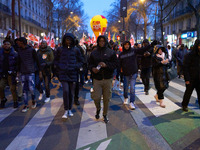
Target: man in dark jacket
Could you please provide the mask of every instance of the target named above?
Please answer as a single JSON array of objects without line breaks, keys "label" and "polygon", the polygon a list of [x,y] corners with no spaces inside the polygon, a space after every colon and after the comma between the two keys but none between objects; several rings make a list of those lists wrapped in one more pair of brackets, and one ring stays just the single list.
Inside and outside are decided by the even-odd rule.
[{"label": "man in dark jacket", "polygon": [[75,82],[77,82],[78,71],[81,67],[83,64],[83,60],[79,49],[75,47],[75,39],[74,35],[70,33],[66,33],[63,38],[62,42],[62,46],[64,47],[59,47],[56,52],[55,56],[54,63],[58,71],[58,78],[61,83],[62,83],[63,91],[63,97],[65,113],[64,114],[62,117],[63,119],[67,119],[69,114],[69,116],[73,116],[73,114],[71,110],[72,109],[74,94]]},{"label": "man in dark jacket", "polygon": [[10,90],[12,94],[13,100],[14,102],[13,107],[16,108],[18,107],[17,97],[16,88],[16,84],[17,66],[17,59],[18,55],[11,46],[11,42],[8,40],[4,40],[3,43],[3,48],[0,49],[0,94],[1,104],[1,108],[4,108],[7,100],[5,96],[5,92],[4,90],[7,84],[10,86]]},{"label": "man in dark jacket", "polygon": [[191,95],[194,89],[195,88],[197,92],[199,106],[200,104],[200,40],[197,39],[195,42],[193,50],[185,56],[183,63],[183,68],[184,78],[186,86],[186,91],[185,91],[182,103],[182,109],[187,112],[188,110],[187,106],[188,106]]},{"label": "man in dark jacket", "polygon": [[[53,49],[52,51],[51,47],[47,46],[47,42],[42,40],[41,45],[38,51],[37,50],[37,54],[39,62],[39,66],[42,73],[42,77],[44,78],[37,80],[39,82],[36,82],[36,86],[38,90],[40,93],[39,100],[41,100],[43,96],[43,89],[41,85],[41,83],[44,79],[45,87],[45,91],[46,97],[45,102],[49,102],[50,100],[50,89],[51,73],[51,67],[53,63],[54,58]],[[36,76],[38,76],[37,74]]]},{"label": "man in dark jacket", "polygon": [[[35,76],[36,64],[39,69],[39,62],[38,60],[36,51],[31,47],[28,44],[27,46],[27,42],[26,38],[22,37],[20,37],[19,40],[18,45],[19,43],[18,56],[18,64],[19,70],[18,77],[20,76],[22,82],[24,95],[24,101],[25,105],[22,110],[22,112],[27,112],[29,108],[28,105],[28,91],[30,91],[32,99],[32,108],[34,108],[36,107],[35,94]],[[41,75],[41,72],[40,73]]]},{"label": "man in dark jacket", "polygon": [[183,74],[183,61],[184,57],[187,53],[187,51],[185,47],[184,49],[184,45],[183,43],[176,53],[176,58],[178,63],[177,64],[177,72],[179,76],[179,79]]},{"label": "man in dark jacket", "polygon": [[150,46],[145,47],[143,48],[133,49],[131,48],[131,44],[129,41],[125,41],[123,44],[123,51],[120,55],[119,58],[120,62],[120,66],[124,75],[124,104],[128,104],[128,88],[130,83],[130,105],[129,103],[130,109],[135,109],[134,100],[135,102],[135,87],[137,75],[138,70],[137,59],[137,54],[143,55],[145,51],[149,50],[150,48]]},{"label": "man in dark jacket", "polygon": [[104,122],[106,123],[109,121],[107,117],[107,113],[109,104],[109,101],[112,95],[111,89],[112,87],[112,79],[114,70],[117,66],[117,58],[115,52],[109,48],[108,47],[108,42],[105,36],[99,36],[97,40],[97,49],[94,50],[91,54],[89,60],[89,67],[93,75],[93,90],[94,90],[91,94],[91,98],[94,100],[97,111],[95,116],[97,120],[101,116],[99,116],[101,108],[101,95],[103,95],[103,103],[104,107],[103,108],[103,112]]},{"label": "man in dark jacket", "polygon": [[[144,89],[145,95],[148,95],[149,85],[150,76],[152,64],[151,53],[147,51],[142,55],[141,60],[141,78],[144,85]],[[149,44],[149,42],[146,38],[143,42],[143,47],[147,47]]]}]

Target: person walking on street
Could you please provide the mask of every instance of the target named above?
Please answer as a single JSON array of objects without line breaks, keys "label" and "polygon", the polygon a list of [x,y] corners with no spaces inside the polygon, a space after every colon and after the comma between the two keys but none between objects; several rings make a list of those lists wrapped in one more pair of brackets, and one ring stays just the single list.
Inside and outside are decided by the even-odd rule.
[{"label": "person walking on street", "polygon": [[[151,59],[152,57],[150,52],[147,51],[142,55],[141,60],[141,76],[142,82],[144,85],[144,89],[145,95],[149,95],[149,86],[150,82],[149,79],[150,81],[150,76],[152,64],[152,59]],[[149,42],[146,38],[143,42],[143,47],[147,47],[149,44]]]},{"label": "person walking on street", "polygon": [[[19,71],[17,76],[19,77],[17,78],[21,78],[23,88],[24,98],[24,102],[25,104],[22,110],[22,112],[27,112],[29,108],[28,105],[28,93],[30,90],[32,102],[32,108],[36,108],[37,102],[36,104],[35,97],[35,76],[36,64],[39,69],[39,63],[36,52],[31,46],[27,45],[27,41],[26,38],[22,37],[20,37],[19,40],[18,45],[19,43],[18,56],[18,67]],[[41,71],[40,74],[41,76]]]},{"label": "person walking on street", "polygon": [[183,43],[176,53],[176,58],[178,63],[177,64],[177,70],[178,76],[180,79],[183,75],[183,61],[184,57],[187,53],[187,51],[185,47],[184,49],[184,45]]},{"label": "person walking on street", "polygon": [[112,88],[112,81],[114,69],[116,69],[118,64],[117,63],[117,59],[116,55],[114,51],[108,47],[108,41],[106,37],[102,35],[100,35],[97,40],[97,47],[91,54],[89,60],[89,67],[92,73],[93,77],[93,92],[91,92],[91,97],[94,101],[96,108],[96,113],[95,118],[98,119],[100,118],[101,102],[101,95],[103,95],[103,114],[104,122],[107,123],[109,121],[107,116],[109,104],[112,94],[111,90]]},{"label": "person walking on street", "polygon": [[195,42],[194,46],[192,51],[187,54],[186,55],[183,62],[183,68],[184,78],[186,86],[186,89],[183,97],[182,106],[183,111],[188,111],[188,107],[187,107],[189,103],[190,98],[194,89],[196,89],[198,102],[198,103],[200,107],[200,41],[198,38]]},{"label": "person walking on street", "polygon": [[4,90],[7,84],[10,86],[10,90],[12,94],[13,100],[13,107],[16,108],[18,107],[17,96],[16,85],[17,67],[17,62],[18,56],[17,52],[14,51],[14,48],[11,47],[11,42],[8,40],[4,40],[3,42],[3,46],[0,50],[0,94],[1,104],[1,108],[4,108],[7,100],[5,96],[5,92]]},{"label": "person walking on street", "polygon": [[155,97],[156,101],[160,103],[160,107],[164,108],[166,107],[163,102],[164,96],[163,94],[166,89],[168,88],[169,78],[167,72],[167,70],[169,63],[168,55],[166,50],[163,46],[159,45],[156,45],[154,48],[154,53],[152,57],[152,63],[153,67],[152,71],[155,87],[157,91],[157,94],[153,97]]},{"label": "person walking on street", "polygon": [[57,70],[58,70],[58,78],[62,85],[63,89],[63,96],[64,108],[65,112],[62,118],[67,120],[68,116],[73,116],[72,109],[74,94],[75,82],[77,82],[78,74],[79,69],[80,69],[83,64],[83,61],[80,50],[79,49],[75,47],[75,39],[74,35],[70,33],[66,33],[63,37],[62,42],[62,47],[59,47],[56,52],[54,62],[55,65]]},{"label": "person walking on street", "polygon": [[131,48],[131,44],[129,41],[125,41],[123,44],[123,52],[119,55],[120,66],[124,75],[124,104],[128,104],[128,88],[130,84],[130,105],[129,103],[130,109],[134,110],[135,108],[134,101],[135,103],[135,87],[137,75],[138,69],[137,60],[137,56],[138,54],[143,55],[145,51],[149,50],[149,49],[151,46],[150,45],[146,47],[142,48],[134,49]]},{"label": "person walking on street", "polygon": [[49,102],[50,100],[50,89],[51,75],[51,71],[52,73],[51,68],[53,63],[54,57],[53,51],[48,45],[47,47],[47,42],[42,40],[41,45],[38,51],[37,50],[37,54],[39,62],[39,68],[40,66],[39,70],[41,70],[42,74],[42,79],[37,80],[40,81],[36,84],[36,88],[37,86],[39,92],[40,92],[39,100],[41,100],[43,96],[43,89],[41,85],[41,83],[44,79],[45,87],[45,91],[46,97],[45,102]]}]

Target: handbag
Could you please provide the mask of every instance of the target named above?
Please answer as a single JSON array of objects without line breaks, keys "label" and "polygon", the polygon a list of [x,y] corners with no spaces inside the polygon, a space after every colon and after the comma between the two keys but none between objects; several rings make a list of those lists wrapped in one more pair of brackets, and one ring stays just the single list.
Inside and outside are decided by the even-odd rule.
[{"label": "handbag", "polygon": [[169,80],[171,80],[175,79],[178,75],[177,74],[177,69],[176,71],[175,67],[171,67],[167,69],[167,73],[169,78]]}]

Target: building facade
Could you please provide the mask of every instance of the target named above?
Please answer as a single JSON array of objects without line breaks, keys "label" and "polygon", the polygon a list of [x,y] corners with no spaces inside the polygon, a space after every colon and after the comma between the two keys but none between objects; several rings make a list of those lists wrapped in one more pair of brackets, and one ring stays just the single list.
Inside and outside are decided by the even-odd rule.
[{"label": "building facade", "polygon": [[[20,0],[21,24],[21,36],[26,35],[29,33],[31,33],[35,35],[40,36],[42,32],[45,32],[49,31],[50,25],[49,27],[50,21],[49,22],[50,17],[50,13],[52,9],[53,5],[51,1],[52,0]],[[12,27],[12,0],[0,0],[0,32],[1,40],[2,42],[3,37],[5,37],[8,30],[13,28]],[[15,0],[15,30],[16,34],[19,34],[19,23],[18,0]]]},{"label": "building facade", "polygon": [[[164,34],[163,32],[166,42],[167,42],[173,45],[177,45],[184,44],[188,46],[189,49],[191,45],[192,46],[197,38],[197,32],[195,28],[196,26],[196,18],[193,11],[192,10],[188,5],[186,1],[187,0],[180,0],[176,6],[172,11],[169,16],[165,19],[163,24],[164,30]],[[192,0],[192,4],[195,8],[199,8],[200,0]],[[170,0],[165,0],[165,5],[167,5],[169,1]],[[166,15],[168,11],[171,9],[170,6],[168,10],[167,9],[165,13]]]}]

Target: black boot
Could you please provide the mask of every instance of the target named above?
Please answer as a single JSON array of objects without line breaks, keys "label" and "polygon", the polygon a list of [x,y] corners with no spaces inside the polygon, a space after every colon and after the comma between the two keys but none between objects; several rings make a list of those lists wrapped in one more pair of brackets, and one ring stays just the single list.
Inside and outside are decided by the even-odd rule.
[{"label": "black boot", "polygon": [[1,102],[1,108],[5,108],[5,104],[7,101],[6,97],[5,99],[4,97],[3,100]]},{"label": "black boot", "polygon": [[100,115],[100,110],[97,110],[96,113],[95,118],[98,119],[100,118],[99,113]]},{"label": "black boot", "polygon": [[80,103],[78,99],[75,99],[74,102],[75,105],[80,105]]},{"label": "black boot", "polygon": [[107,123],[109,122],[109,120],[107,116],[108,115],[103,115],[104,119],[104,122]]},{"label": "black boot", "polygon": [[182,110],[186,112],[188,112],[188,107],[186,106],[182,106]]},{"label": "black boot", "polygon": [[18,95],[18,102],[21,102],[22,101],[22,97],[19,97]]},{"label": "black boot", "polygon": [[17,108],[18,106],[18,102],[16,101],[15,103],[14,101],[13,108]]}]

